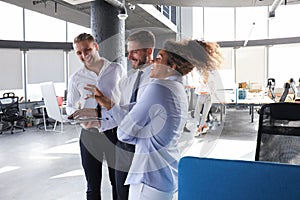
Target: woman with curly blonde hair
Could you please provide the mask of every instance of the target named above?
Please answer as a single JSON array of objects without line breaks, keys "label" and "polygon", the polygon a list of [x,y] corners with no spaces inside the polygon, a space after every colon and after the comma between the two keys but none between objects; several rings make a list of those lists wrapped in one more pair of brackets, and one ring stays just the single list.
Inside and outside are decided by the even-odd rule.
[{"label": "woman with curly blonde hair", "polygon": [[118,105],[105,96],[96,86],[89,85],[85,88],[93,93],[87,97],[95,98],[100,105],[107,110],[118,124],[117,139],[129,144],[134,144],[136,148],[133,160],[125,184],[130,185],[129,194],[129,200],[162,200],[171,200],[175,191],[177,191],[178,175],[178,163],[180,156],[178,145],[178,140],[180,137],[187,119],[188,113],[188,104],[183,83],[183,77],[190,72],[193,68],[197,68],[201,73],[208,73],[218,68],[221,62],[221,56],[218,44],[194,40],[178,41],[167,41],[159,52],[153,63],[150,76],[153,80],[146,87],[134,106],[130,105]]}]

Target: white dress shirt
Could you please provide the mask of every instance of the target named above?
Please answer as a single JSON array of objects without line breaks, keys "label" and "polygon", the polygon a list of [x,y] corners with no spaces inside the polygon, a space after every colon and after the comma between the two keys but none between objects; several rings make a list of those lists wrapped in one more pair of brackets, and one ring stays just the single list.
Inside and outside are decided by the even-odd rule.
[{"label": "white dress shirt", "polygon": [[83,88],[88,84],[92,84],[97,86],[104,94],[106,96],[114,100],[114,96],[120,96],[114,90],[119,82],[123,76],[125,76],[126,72],[123,66],[117,63],[111,62],[104,58],[100,58],[104,60],[103,67],[102,67],[98,75],[94,72],[89,70],[84,67],[73,74],[70,78],[68,87],[67,104],[66,111],[68,115],[72,114],[75,111],[82,108],[97,108],[97,103],[94,99],[90,98],[86,100],[84,99],[90,92]]},{"label": "white dress shirt", "polygon": [[[127,105],[130,103],[130,99],[132,94],[133,87],[138,74],[138,70],[130,70],[127,76],[123,77],[120,81],[118,85],[118,88],[115,89],[114,96],[114,103],[118,105]],[[102,118],[107,119],[101,122],[101,126],[98,131],[104,131],[112,128],[117,126],[118,124],[111,115],[105,108],[102,108]],[[137,99],[139,99],[143,92],[145,88],[145,85],[151,80],[150,76],[151,68],[152,65],[149,65],[144,68],[140,70],[144,72],[141,76],[138,93],[137,95]]]}]

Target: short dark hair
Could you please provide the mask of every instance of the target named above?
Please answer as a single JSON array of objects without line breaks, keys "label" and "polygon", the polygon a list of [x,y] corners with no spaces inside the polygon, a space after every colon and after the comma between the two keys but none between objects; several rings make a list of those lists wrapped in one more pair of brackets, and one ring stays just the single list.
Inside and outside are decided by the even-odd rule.
[{"label": "short dark hair", "polygon": [[127,42],[132,41],[136,41],[140,43],[143,47],[141,48],[154,48],[155,44],[155,38],[154,34],[150,31],[143,30],[139,30],[139,31],[134,32],[129,35],[127,39]]},{"label": "short dark hair", "polygon": [[87,40],[87,41],[91,42],[95,42],[95,41],[94,37],[90,34],[86,33],[82,33],[80,34],[74,38],[74,43],[79,43],[79,42]]}]

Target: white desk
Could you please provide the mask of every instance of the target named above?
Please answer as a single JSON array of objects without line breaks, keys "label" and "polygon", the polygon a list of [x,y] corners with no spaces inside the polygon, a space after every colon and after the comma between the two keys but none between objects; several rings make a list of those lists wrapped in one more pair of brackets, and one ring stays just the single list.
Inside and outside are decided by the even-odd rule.
[{"label": "white desk", "polygon": [[242,99],[237,99],[236,102],[225,103],[227,104],[225,105],[232,105],[241,106],[239,105],[249,106],[250,108],[249,114],[251,115],[251,121],[253,124],[254,114],[254,107],[257,106],[261,106],[265,104],[275,103],[275,101],[271,99],[267,96],[263,96],[265,97],[257,97]]}]

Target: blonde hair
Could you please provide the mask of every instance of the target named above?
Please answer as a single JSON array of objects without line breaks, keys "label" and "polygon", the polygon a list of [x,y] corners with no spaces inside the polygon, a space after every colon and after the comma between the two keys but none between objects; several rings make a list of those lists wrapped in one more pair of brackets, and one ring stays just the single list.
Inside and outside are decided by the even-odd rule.
[{"label": "blonde hair", "polygon": [[213,42],[207,42],[195,40],[185,40],[178,42],[171,40],[167,40],[164,45],[164,49],[168,55],[167,64],[171,65],[176,64],[176,69],[180,74],[185,75],[189,73],[195,66],[204,77],[208,76],[209,72],[215,70],[219,68],[223,60],[222,55],[220,51],[220,47],[217,43]]}]

